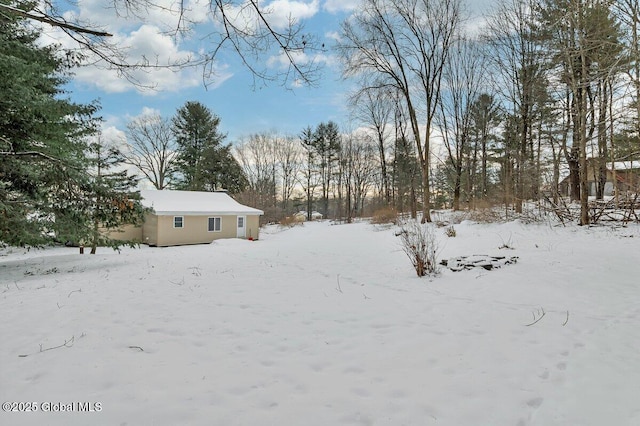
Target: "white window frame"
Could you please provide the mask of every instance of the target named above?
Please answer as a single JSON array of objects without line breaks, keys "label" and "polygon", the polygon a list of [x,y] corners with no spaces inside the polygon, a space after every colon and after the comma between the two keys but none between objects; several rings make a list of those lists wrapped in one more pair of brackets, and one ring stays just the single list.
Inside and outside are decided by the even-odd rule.
[{"label": "white window frame", "polygon": [[[173,219],[173,228],[176,229],[183,229],[184,227],[184,216],[174,216]],[[180,219],[180,226],[176,226],[176,221],[179,217]]]},{"label": "white window frame", "polygon": [[[208,232],[221,232],[222,230],[222,217],[218,216],[214,216],[212,217],[208,217],[207,224]],[[214,225],[213,227],[214,229],[210,229],[210,223],[211,219],[213,219]],[[216,219],[217,219],[218,225],[218,229],[215,229]]]}]

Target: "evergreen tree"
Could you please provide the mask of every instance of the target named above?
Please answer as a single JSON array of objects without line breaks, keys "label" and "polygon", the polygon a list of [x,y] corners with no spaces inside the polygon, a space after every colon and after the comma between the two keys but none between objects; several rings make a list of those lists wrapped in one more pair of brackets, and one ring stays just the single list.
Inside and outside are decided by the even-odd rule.
[{"label": "evergreen tree", "polygon": [[307,221],[312,219],[312,213],[315,189],[317,184],[316,167],[317,161],[314,146],[314,132],[310,126],[308,126],[301,132],[300,139],[304,152],[304,160],[305,166],[303,169],[303,179],[302,183],[306,196]]},{"label": "evergreen tree", "polygon": [[239,192],[246,187],[247,181],[240,166],[231,154],[230,145],[222,145],[226,136],[219,131],[220,118],[214,114],[203,104],[189,101],[179,109],[173,119],[173,130],[177,144],[178,157],[176,163],[176,168],[182,179],[176,185],[179,189],[197,191],[211,191],[221,188],[227,189],[231,192]]},{"label": "evergreen tree", "polygon": [[415,191],[419,181],[421,169],[415,151],[414,145],[403,136],[395,140],[394,155],[392,166],[392,184],[394,188],[395,200],[395,206],[400,212],[404,212],[408,208],[413,212],[415,208],[417,195]]},{"label": "evergreen tree", "polygon": [[91,244],[93,254],[98,245],[107,245],[117,248],[125,242],[108,240],[103,234],[104,230],[116,228],[124,223],[139,223],[142,217],[142,208],[136,195],[130,191],[135,182],[124,171],[114,172],[113,168],[120,163],[115,150],[101,151],[95,143],[88,142],[97,131],[98,119],[93,116],[98,109],[98,105],[78,105],[63,96],[67,93],[61,88],[68,81],[70,65],[69,56],[60,55],[56,47],[40,47],[36,42],[39,33],[27,29],[19,19],[2,14],[0,18],[0,71],[4,77],[0,81],[0,155],[0,244],[19,246],[37,246],[56,241]]},{"label": "evergreen tree", "polygon": [[475,145],[475,149],[479,151],[480,161],[479,195],[481,199],[485,199],[489,196],[490,176],[490,160],[492,144],[495,145],[496,136],[495,132],[501,121],[500,111],[494,96],[482,92],[471,106],[471,136]]},{"label": "evergreen tree", "polygon": [[95,254],[97,246],[108,246],[116,248],[125,243],[125,241],[111,240],[105,236],[105,231],[117,229],[124,224],[141,225],[143,218],[144,210],[139,201],[140,197],[139,192],[134,190],[138,182],[136,177],[129,175],[128,171],[124,168],[125,158],[116,146],[105,146],[101,138],[97,138],[89,147],[88,157],[91,162],[91,181],[86,199],[88,224],[86,228],[88,235],[86,240],[91,247],[91,254]]},{"label": "evergreen tree", "polygon": [[[22,18],[9,14],[0,14],[0,88],[0,186],[0,243],[18,246],[46,244],[56,237],[62,239],[67,238],[56,230],[56,211],[68,203],[69,190],[86,180],[84,151],[86,147],[85,137],[95,131],[96,120],[92,117],[98,109],[97,105],[78,105],[66,98],[62,87],[68,80],[69,63],[54,46],[42,47],[35,42],[39,35],[21,23]],[[30,10],[25,4],[20,9]]]},{"label": "evergreen tree", "polygon": [[85,156],[87,169],[83,171],[83,179],[70,181],[65,187],[64,196],[59,202],[53,205],[56,235],[63,236],[65,243],[81,244],[91,247],[91,254],[95,254],[98,246],[105,246],[117,249],[122,245],[136,246],[134,242],[110,239],[108,235],[109,231],[116,230],[125,225],[141,225],[145,210],[140,203],[140,194],[135,189],[138,179],[130,175],[124,167],[125,159],[117,147],[106,145],[99,136],[88,144]]},{"label": "evergreen tree", "polygon": [[[622,59],[619,26],[612,13],[609,0],[543,0],[535,8],[540,24],[540,35],[549,51],[554,64],[559,68],[558,76],[569,94],[571,129],[571,149],[566,155],[570,170],[571,190],[572,199],[580,201],[581,208],[580,225],[588,225],[590,220],[588,205],[589,186],[587,172],[587,157],[588,143],[594,131],[598,130],[602,137],[599,141],[598,149],[601,156],[606,157],[606,138],[605,134],[608,104],[611,100],[607,99],[611,90],[611,79],[619,72]],[[598,120],[603,126],[597,129],[592,114],[597,107],[601,110]],[[604,171],[605,165],[604,160],[600,165]]]},{"label": "evergreen tree", "polygon": [[241,192],[247,187],[248,181],[242,168],[231,152],[231,144],[216,148],[210,155],[205,155],[203,161],[205,181],[205,190],[214,190],[218,188],[222,188],[233,194]]},{"label": "evergreen tree", "polygon": [[341,147],[340,134],[336,123],[330,121],[326,123],[320,123],[315,130],[311,145],[318,160],[319,172],[321,181],[323,213],[326,218],[328,215],[329,194],[333,180]]}]

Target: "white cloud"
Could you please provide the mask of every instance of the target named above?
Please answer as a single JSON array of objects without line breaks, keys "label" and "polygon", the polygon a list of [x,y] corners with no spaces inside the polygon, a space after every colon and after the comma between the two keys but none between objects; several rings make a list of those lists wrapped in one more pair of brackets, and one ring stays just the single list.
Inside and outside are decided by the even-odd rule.
[{"label": "white cloud", "polygon": [[[126,114],[124,117],[124,122],[128,123],[135,120],[140,119],[157,116],[162,116],[160,109],[144,106],[137,115]],[[111,123],[116,126],[121,123],[122,119],[117,122]],[[106,120],[107,125],[110,120]]]},{"label": "white cloud", "polygon": [[[193,52],[179,49],[173,38],[162,34],[158,28],[148,25],[144,25],[129,34],[115,34],[112,41],[125,52],[129,63],[139,63],[146,60],[151,65],[158,65],[158,68],[147,68],[130,71],[132,78],[136,80],[141,87],[137,87],[119,74],[116,70],[106,70],[91,66],[83,67],[76,70],[75,80],[95,87],[108,93],[118,93],[136,89],[144,94],[153,95],[155,90],[142,90],[142,87],[150,87],[158,91],[177,92],[185,88],[194,87],[202,83],[202,75],[196,68],[173,68],[167,67],[173,63],[185,61],[195,55]],[[210,87],[216,87],[232,75],[222,66],[216,70],[218,74]]]},{"label": "white cloud", "polygon": [[106,145],[113,145],[117,146],[123,143],[123,141],[126,141],[126,137],[124,132],[116,127],[111,125],[103,125],[101,132],[101,137],[105,144]]},{"label": "white cloud", "polygon": [[342,12],[350,12],[358,9],[361,4],[361,0],[328,0],[323,4],[323,9],[330,13],[336,14]]},{"label": "white cloud", "polygon": [[336,41],[337,42],[341,40],[340,34],[339,33],[335,31],[333,31],[325,33],[325,38]]},{"label": "white cloud", "polygon": [[159,116],[161,115],[161,112],[157,109],[145,106],[146,107],[143,107],[141,112],[136,118]]},{"label": "white cloud", "polygon": [[265,7],[262,10],[267,13],[266,18],[273,27],[279,29],[286,28],[291,20],[298,21],[311,18],[319,12],[319,0],[313,0],[307,3],[307,2],[291,0],[274,0]]},{"label": "white cloud", "polygon": [[[302,64],[312,63],[331,65],[337,61],[333,56],[320,53],[312,55],[309,55],[304,52],[291,52],[290,55],[295,63]],[[267,61],[267,65],[272,68],[276,68],[285,69],[289,67],[290,63],[289,57],[284,53],[283,53],[269,57]]]},{"label": "white cloud", "polygon": [[[292,0],[274,0],[267,4],[258,6],[262,15],[272,29],[276,31],[282,30],[288,27],[290,21],[297,22],[301,20],[311,18],[317,14],[319,10],[319,0],[313,0],[309,2]],[[241,2],[226,4],[224,8],[225,12],[225,17],[237,28],[248,33],[256,32],[258,28],[264,26],[255,9],[254,5],[246,0]],[[216,25],[222,30],[221,17],[216,18]]]},{"label": "white cloud", "polygon": [[153,0],[153,6],[127,10],[124,6],[125,2],[106,3],[102,0],[79,0],[77,4],[77,10],[65,12],[65,19],[76,18],[81,21],[100,26],[112,32],[124,32],[136,27],[143,23],[160,28],[164,31],[173,31],[177,29],[182,18],[184,22],[197,23],[207,21],[209,17],[209,3],[204,0],[187,0],[183,2],[172,0]]}]

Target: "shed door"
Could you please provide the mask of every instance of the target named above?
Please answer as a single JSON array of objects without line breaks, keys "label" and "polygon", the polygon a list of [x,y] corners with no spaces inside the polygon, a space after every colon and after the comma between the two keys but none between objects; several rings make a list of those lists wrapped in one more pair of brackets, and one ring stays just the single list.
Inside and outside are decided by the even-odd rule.
[{"label": "shed door", "polygon": [[238,216],[237,219],[237,237],[240,238],[245,238],[246,236],[246,216]]}]

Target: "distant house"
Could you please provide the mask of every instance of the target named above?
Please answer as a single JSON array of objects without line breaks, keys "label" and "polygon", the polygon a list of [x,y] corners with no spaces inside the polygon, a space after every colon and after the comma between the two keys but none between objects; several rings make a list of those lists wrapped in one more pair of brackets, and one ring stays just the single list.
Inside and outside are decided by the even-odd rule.
[{"label": "distant house", "polygon": [[[307,212],[308,211],[300,211],[296,213],[293,216],[295,220],[301,222],[306,221],[308,217]],[[316,211],[312,211],[311,216],[311,220],[319,220],[323,219],[323,215],[320,213]]]},{"label": "distant house", "polygon": [[[640,161],[622,161],[613,163],[613,168],[611,162],[606,163],[606,180],[604,188],[604,195],[609,196],[614,195],[614,188],[616,188],[619,194],[624,194],[628,192],[634,193],[640,191]],[[596,179],[598,175],[595,159],[589,159],[587,163],[587,180],[589,196],[596,196]],[[560,193],[564,195],[569,195],[569,189],[570,181],[568,176],[560,182]]]},{"label": "distant house", "polygon": [[259,235],[259,217],[265,213],[261,210],[240,204],[225,192],[210,192],[158,190],[141,190],[142,204],[146,207],[151,208],[152,212],[146,214],[144,224],[140,227],[129,227],[120,232],[110,234],[111,238],[134,240],[153,246],[168,246],[207,243],[223,238],[235,238],[258,239]]}]

